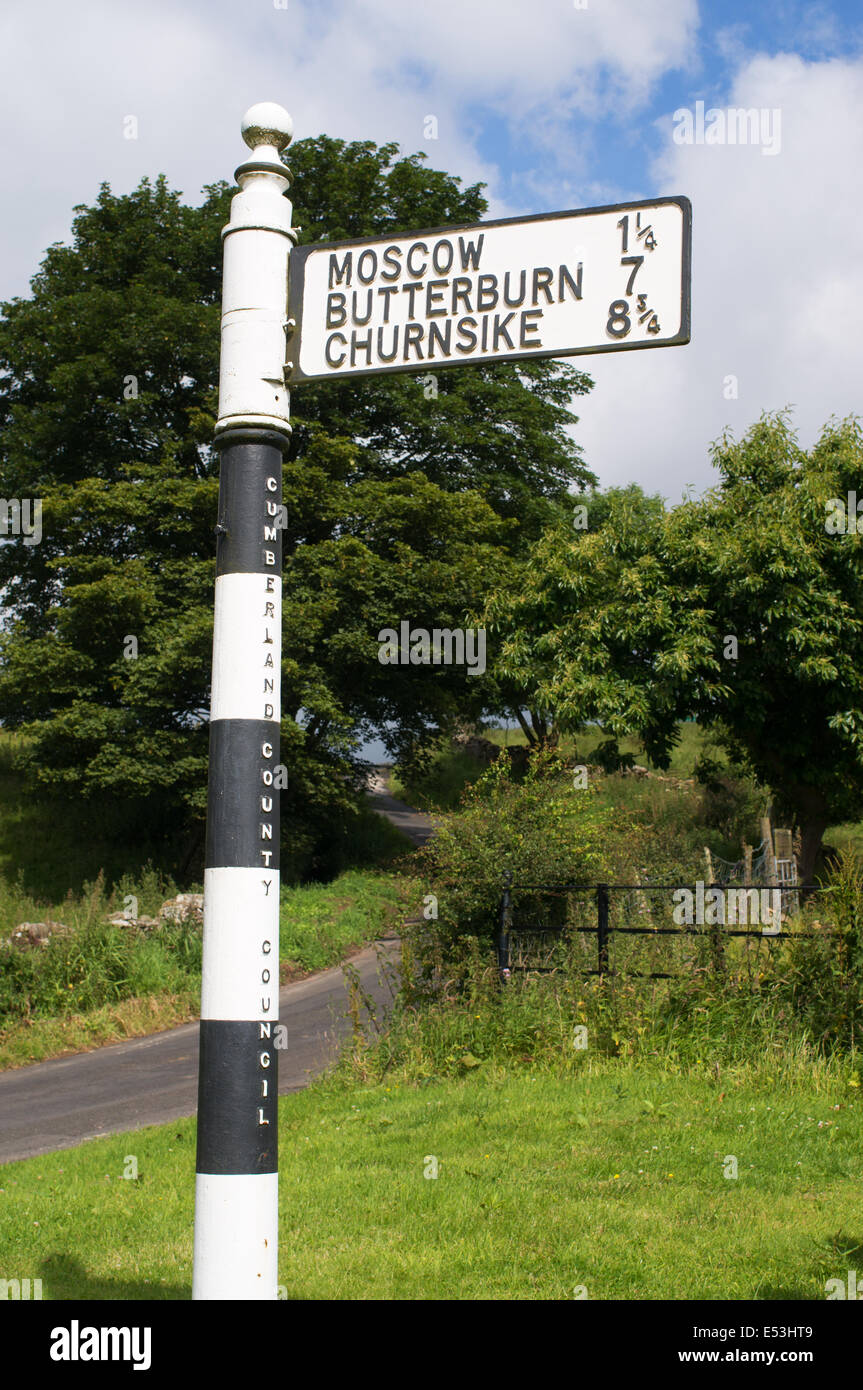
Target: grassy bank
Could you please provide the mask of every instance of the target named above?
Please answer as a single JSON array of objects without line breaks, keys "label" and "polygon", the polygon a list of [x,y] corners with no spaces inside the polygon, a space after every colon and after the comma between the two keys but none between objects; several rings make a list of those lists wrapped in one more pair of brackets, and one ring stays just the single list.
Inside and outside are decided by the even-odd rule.
[{"label": "grassy bank", "polygon": [[[587,1057],[577,1072],[567,1077],[492,1069],[418,1086],[343,1087],[331,1080],[280,1101],[281,1203],[279,1276],[288,1297],[311,1299],[778,1299],[823,1299],[826,1280],[863,1266],[863,1239],[859,1219],[863,1107],[841,1068],[822,1063],[782,1082],[768,1064],[718,1079]],[[194,1174],[194,1121],[180,1121],[0,1168],[0,1234],[6,1278],[42,1277],[45,1298],[186,1299],[190,1292]],[[138,1179],[124,1179],[133,1155]]]},{"label": "grassy bank", "polygon": [[[138,899],[139,912],[154,915],[168,886],[154,874],[139,881],[123,880],[118,891],[107,893],[99,881],[84,894],[47,907],[11,890],[0,892],[0,920],[8,932],[25,911],[33,921],[49,916],[66,924],[71,931],[27,952],[4,949],[0,977],[0,1070],[168,1028],[197,1016],[200,993],[201,927],[191,924],[165,926],[145,933],[130,927],[108,925],[104,918],[122,908],[126,890]],[[407,880],[387,873],[350,871],[329,884],[282,889],[280,901],[280,951],[282,983],[338,963],[366,943],[384,935],[414,910],[416,896]]]},{"label": "grassy bank", "polygon": [[[465,788],[479,777],[485,765],[477,758],[443,744],[423,774],[409,773],[395,766],[389,782],[393,794],[422,809],[431,808],[455,809]],[[679,740],[673,752],[668,775],[680,778],[691,778],[696,761],[709,748],[716,755],[705,732],[693,721],[679,725]],[[591,727],[575,737],[563,735],[560,742],[560,752],[573,762],[589,762],[606,737],[601,729]],[[490,728],[481,735],[501,748],[525,747],[528,741],[520,728]],[[636,763],[652,768],[641,742],[634,738],[622,738],[619,742],[620,753],[632,755]]]}]

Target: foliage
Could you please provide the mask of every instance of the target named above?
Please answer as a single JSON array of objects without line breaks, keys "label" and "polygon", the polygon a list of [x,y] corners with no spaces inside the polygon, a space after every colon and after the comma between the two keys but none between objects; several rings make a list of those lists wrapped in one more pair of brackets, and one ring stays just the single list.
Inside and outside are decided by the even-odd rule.
[{"label": "foliage", "polygon": [[794,1016],[800,1019],[816,1042],[826,1049],[851,1049],[863,1043],[863,858],[848,851],[840,854],[824,891],[808,905],[805,921],[814,936],[792,941],[789,945],[786,967],[777,974],[775,985],[777,998],[787,1003]]},{"label": "foliage", "polygon": [[[43,499],[42,541],[31,546],[11,537],[0,549],[0,719],[29,735],[17,758],[31,785],[84,804],[115,797],[140,836],[175,847],[174,871],[200,870],[201,829],[205,807],[217,464],[211,445],[216,405],[221,240],[231,192],[224,183],[210,186],[200,207],[186,207],[162,177],[122,196],[103,186],[94,206],[76,208],[72,244],[49,247],[29,297],[4,304],[0,324],[0,458],[6,495]],[[282,795],[284,838],[307,873],[326,863],[329,828],[354,820],[364,787],[356,750],[367,735],[385,726],[393,749],[407,751],[497,695],[489,678],[467,678],[464,668],[381,665],[377,633],[406,619],[425,627],[460,627],[493,584],[505,584],[516,557],[567,504],[567,488],[592,479],[570,434],[572,397],[590,389],[590,377],[558,362],[440,371],[435,399],[427,399],[420,375],[306,385],[294,393],[292,443],[284,474],[286,504],[282,742],[291,782]],[[321,138],[298,142],[291,151],[296,216],[303,241],[476,221],[487,208],[481,192],[395,148]]]},{"label": "foliage", "polygon": [[801,450],[784,414],[763,417],[739,443],[726,436],[712,449],[721,483],[700,500],[689,500],[666,512],[632,489],[610,491],[603,525],[582,534],[553,525],[537,543],[517,589],[495,591],[484,612],[500,647],[499,668],[522,685],[540,710],[553,712],[561,727],[576,730],[597,719],[611,738],[634,732],[658,765],[668,765],[681,718],[693,716],[716,732],[734,758],[774,792],[777,814],[794,816],[802,831],[801,875],[810,878],[823,831],[830,822],[859,815],[863,805],[863,542],[856,529],[840,535],[828,529],[832,499],[843,499],[857,487],[863,462],[863,434],[856,418],[830,423],[811,452]]},{"label": "foliage", "polygon": [[747,767],[717,756],[717,751],[709,745],[697,758],[693,770],[694,779],[702,789],[701,802],[695,813],[695,820],[698,825],[718,831],[729,844],[734,845],[733,859],[739,858],[742,842],[757,843],[755,832],[759,816],[764,813],[768,798],[764,790],[758,786]]},{"label": "foliage", "polygon": [[90,1010],[122,999],[180,991],[199,974],[201,962],[201,927],[184,922],[164,924],[148,936],[133,928],[95,922],[67,935],[53,935],[42,949],[23,951],[6,947],[0,979],[0,1018],[4,1022]]},{"label": "foliage", "polygon": [[488,764],[458,748],[452,747],[448,740],[445,745],[432,750],[432,756],[421,770],[396,766],[390,780],[391,793],[421,810],[448,811],[456,810],[467,786],[476,782],[486,769]]},{"label": "foliage", "polygon": [[372,941],[398,926],[411,903],[411,882],[396,875],[367,870],[348,870],[326,884],[308,884],[294,888],[282,887],[280,901],[280,959],[283,972],[291,975],[325,969],[346,959],[351,950]]},{"label": "foliage", "polygon": [[[107,916],[125,909],[127,895],[135,896],[138,914],[156,918],[164,898],[175,893],[176,886],[150,870],[137,877],[124,876],[109,893],[101,877],[64,901],[50,906],[32,899],[23,889],[0,879],[0,1066],[11,1056],[20,1061],[15,1025],[27,1023],[28,1031],[49,1020],[90,1019],[103,1007],[136,998],[160,1002],[175,994],[180,1013],[185,1013],[189,995],[200,996],[201,923],[168,921],[147,930],[107,922]],[[284,975],[296,976],[335,965],[353,949],[384,933],[404,911],[409,884],[394,875],[368,869],[340,874],[332,883],[291,887],[283,883],[280,896],[280,957]],[[68,928],[51,936],[46,945],[23,949],[7,943],[19,922],[47,919]],[[63,1032],[57,1034],[62,1050],[69,1040]]]},{"label": "foliage", "polygon": [[575,790],[557,755],[547,749],[533,757],[525,781],[517,781],[509,760],[501,756],[466,792],[462,809],[450,816],[420,854],[420,860],[438,898],[439,930],[453,938],[476,936],[486,940],[496,931],[503,870],[511,871],[516,881],[527,883],[590,881],[602,876],[608,837],[613,825],[613,814],[598,809],[590,792]]},{"label": "foliage", "polygon": [[615,772],[630,769],[634,766],[634,755],[630,752],[621,752],[616,737],[602,741],[594,751],[592,757],[594,762],[607,773]]},{"label": "foliage", "polygon": [[[447,922],[419,924],[405,931],[399,1002],[387,1029],[370,1039],[357,1039],[342,1065],[348,1074],[377,1082],[387,1077],[406,1082],[461,1076],[480,1067],[574,1076],[595,1059],[627,1059],[649,1067],[658,1057],[665,1066],[703,1076],[759,1066],[767,1058],[790,1078],[828,1058],[839,1059],[852,1088],[860,1086],[863,1015],[863,861],[849,856],[842,862],[830,887],[793,922],[790,939],[725,937],[721,970],[707,937],[647,935],[612,938],[609,977],[585,974],[596,966],[596,937],[565,933],[553,950],[545,947],[550,967],[541,973],[515,971],[502,987],[491,943],[479,932],[455,939]],[[643,924],[671,926],[655,898]],[[650,970],[662,971],[669,978],[649,978]],[[592,898],[588,915],[596,922]]]}]

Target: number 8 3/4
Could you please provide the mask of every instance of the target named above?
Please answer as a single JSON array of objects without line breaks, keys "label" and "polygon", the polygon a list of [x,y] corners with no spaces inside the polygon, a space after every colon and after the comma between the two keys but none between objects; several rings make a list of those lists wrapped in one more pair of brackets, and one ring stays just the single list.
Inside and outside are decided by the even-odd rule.
[{"label": "number 8 3/4", "polygon": [[655,312],[647,306],[647,294],[638,294],[636,308],[633,312],[627,299],[613,300],[609,306],[606,332],[611,338],[623,339],[631,332],[633,315],[638,315],[638,323],[647,322],[647,333],[657,334],[661,331],[659,321]]}]

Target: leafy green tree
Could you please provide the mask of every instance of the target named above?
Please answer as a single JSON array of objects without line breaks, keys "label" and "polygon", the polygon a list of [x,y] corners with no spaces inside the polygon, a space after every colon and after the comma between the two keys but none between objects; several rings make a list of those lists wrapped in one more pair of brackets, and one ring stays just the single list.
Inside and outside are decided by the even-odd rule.
[{"label": "leafy green tree", "polygon": [[[29,297],[3,305],[0,327],[0,465],[7,497],[43,499],[41,543],[11,538],[0,545],[0,720],[30,735],[23,761],[34,784],[85,806],[111,796],[139,826],[184,846],[182,858],[199,853],[205,799],[218,459],[211,447],[217,398],[221,240],[232,190],[214,183],[199,208],[186,207],[161,177],[122,197],[103,186],[95,206],[77,208],[71,245],[49,247]],[[462,626],[493,583],[503,585],[518,556],[567,505],[567,488],[592,481],[570,436],[572,396],[590,389],[590,378],[557,362],[439,371],[437,398],[428,400],[421,377],[398,376],[300,386],[292,395],[293,436],[285,467],[286,532],[283,655],[283,747],[291,781],[281,800],[287,841],[312,869],[323,863],[316,850],[359,805],[359,742],[384,726],[393,750],[409,756],[459,716],[472,718],[496,696],[492,677],[467,676],[464,667],[381,665],[377,633],[406,619],[425,628]],[[294,216],[303,242],[476,221],[487,209],[481,191],[388,146],[318,137],[292,147]]]},{"label": "leafy green tree", "polygon": [[636,732],[658,765],[666,767],[680,720],[692,716],[715,731],[727,748],[773,790],[779,812],[793,816],[802,831],[801,874],[811,879],[825,827],[863,814],[863,540],[854,527],[838,527],[863,473],[863,437],[856,418],[830,423],[811,452],[801,449],[785,413],[764,417],[738,442],[725,435],[712,449],[721,482],[701,500],[690,500],[668,511],[630,490],[609,493],[604,525],[580,535],[556,524],[539,540],[523,570],[523,588],[492,594],[485,614],[499,644],[501,669],[570,730],[597,719],[613,737]]}]

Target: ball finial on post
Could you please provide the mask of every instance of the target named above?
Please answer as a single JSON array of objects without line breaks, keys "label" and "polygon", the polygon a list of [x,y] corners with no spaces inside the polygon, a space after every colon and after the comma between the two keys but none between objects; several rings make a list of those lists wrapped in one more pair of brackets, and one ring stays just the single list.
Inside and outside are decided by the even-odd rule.
[{"label": "ball finial on post", "polygon": [[241,128],[243,139],[250,149],[254,150],[263,145],[274,147],[279,153],[288,146],[293,134],[293,120],[289,113],[278,103],[262,102],[254,105],[248,109],[242,119]]}]

